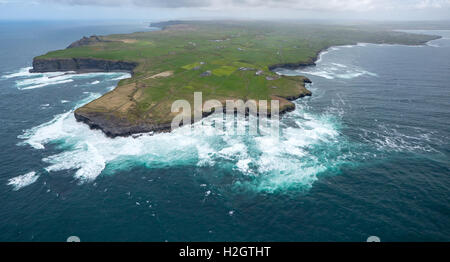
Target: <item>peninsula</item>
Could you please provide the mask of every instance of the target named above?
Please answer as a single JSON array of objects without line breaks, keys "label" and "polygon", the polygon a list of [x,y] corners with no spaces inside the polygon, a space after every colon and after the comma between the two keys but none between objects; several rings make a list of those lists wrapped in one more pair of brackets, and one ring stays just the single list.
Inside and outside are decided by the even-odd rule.
[{"label": "peninsula", "polygon": [[82,72],[100,72],[123,71],[132,73],[132,77],[120,81],[115,89],[99,98],[75,110],[76,119],[87,124],[92,128],[100,129],[109,137],[124,136],[146,132],[162,132],[170,130],[171,122],[175,114],[171,112],[172,101],[182,99],[193,102],[194,92],[202,92],[204,101],[214,99],[221,101],[242,99],[247,100],[279,100],[281,113],[293,110],[295,106],[291,101],[311,94],[304,84],[311,81],[305,77],[276,75],[272,70],[279,67],[292,68],[314,65],[320,52],[332,46],[356,44],[360,42],[386,44],[420,45],[440,37],[349,26],[315,25],[296,22],[187,21],[170,21],[152,25],[163,29],[155,31],[85,37],[62,50],[53,51],[33,59],[33,72],[73,71]]}]

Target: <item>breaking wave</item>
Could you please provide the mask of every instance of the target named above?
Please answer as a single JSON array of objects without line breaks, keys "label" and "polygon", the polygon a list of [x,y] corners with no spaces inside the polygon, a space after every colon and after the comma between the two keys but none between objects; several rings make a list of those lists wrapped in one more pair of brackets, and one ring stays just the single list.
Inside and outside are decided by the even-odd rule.
[{"label": "breaking wave", "polygon": [[310,75],[317,76],[328,79],[351,79],[364,76],[374,77],[379,76],[375,73],[373,73],[353,65],[346,65],[339,63],[332,62],[323,60],[324,56],[332,52],[347,48],[362,47],[369,45],[365,43],[359,43],[356,45],[347,45],[331,47],[321,52],[316,62],[315,62],[317,66],[311,66],[294,70],[280,68],[275,71],[279,74],[290,75]]},{"label": "breaking wave", "polygon": [[351,79],[359,77],[364,76],[376,77],[378,74],[367,71],[356,66],[349,66],[338,63],[326,62],[317,62],[321,65],[317,67],[310,67],[302,69],[293,70],[279,69],[276,71],[280,74],[291,75],[302,75],[300,74],[308,75],[312,75],[317,76],[328,79]]},{"label": "breaking wave", "polygon": [[[110,80],[116,81],[117,80],[129,78],[131,74],[114,72],[108,73],[101,72],[97,73],[91,73],[77,74],[74,72],[61,72],[39,73],[30,73],[29,70],[33,67],[25,67],[16,72],[11,73],[3,76],[0,78],[7,79],[15,79],[16,87],[20,90],[27,90],[40,88],[52,85],[57,85],[69,83],[79,79],[105,76]],[[94,85],[100,83],[100,81],[96,80],[90,83]]]},{"label": "breaking wave", "polygon": [[30,76],[29,70],[33,69],[31,68],[33,67],[24,67],[26,68],[22,68],[17,72],[12,73],[5,75],[4,75],[0,78],[7,79],[21,77],[25,77]]},{"label": "breaking wave", "polygon": [[17,191],[24,187],[25,187],[32,184],[32,183],[36,182],[39,177],[40,176],[35,174],[37,173],[33,171],[26,174],[9,179],[7,185],[11,185],[12,186],[14,191]]},{"label": "breaking wave", "polygon": [[[287,188],[309,188],[317,179],[317,175],[346,161],[347,154],[340,151],[346,147],[346,140],[339,132],[339,120],[331,115],[316,115],[308,112],[307,99],[299,100],[295,111],[283,117],[280,126],[282,135],[278,138],[262,128],[260,136],[236,135],[232,132],[214,129],[212,123],[221,119],[213,115],[194,125],[195,128],[183,127],[170,133],[152,134],[144,134],[138,137],[120,137],[112,139],[107,137],[99,130],[91,130],[87,125],[77,122],[72,112],[78,107],[100,96],[100,93],[87,93],[87,97],[76,104],[71,111],[56,115],[51,121],[25,131],[19,138],[23,140],[19,145],[28,145],[38,150],[46,150],[47,145],[56,145],[60,152],[43,158],[46,172],[56,172],[66,170],[75,170],[74,176],[80,183],[93,181],[105,170],[113,171],[127,169],[131,166],[139,165],[154,168],[177,166],[189,166],[222,168],[234,170],[242,177],[234,183],[235,186],[260,191],[271,192]],[[229,126],[235,123],[228,121],[224,125]]]}]

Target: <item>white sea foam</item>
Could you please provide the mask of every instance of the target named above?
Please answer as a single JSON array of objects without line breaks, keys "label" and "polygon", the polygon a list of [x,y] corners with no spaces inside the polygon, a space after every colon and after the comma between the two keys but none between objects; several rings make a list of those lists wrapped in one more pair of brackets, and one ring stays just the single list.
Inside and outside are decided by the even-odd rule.
[{"label": "white sea foam", "polygon": [[4,74],[1,78],[9,79],[10,78],[14,78],[30,76],[29,70],[33,68],[31,67],[24,67],[26,68],[21,68],[19,71],[5,75]]},{"label": "white sea foam", "polygon": [[324,50],[326,51],[322,51],[319,55],[318,59],[317,59],[316,63],[320,63],[322,61],[324,54],[325,56],[328,52],[329,54],[329,50]]},{"label": "white sea foam", "polygon": [[47,73],[41,74],[37,73],[39,74],[32,74],[32,77],[16,81],[16,85],[19,89],[23,90],[39,88],[51,85],[61,84],[70,82],[74,81],[71,79],[72,75],[61,73]]},{"label": "white sea foam", "polygon": [[363,47],[370,45],[366,43],[359,43],[356,45],[349,45],[337,46],[331,47],[326,50],[321,52],[316,62],[316,66],[311,66],[304,68],[295,70],[285,69],[281,69],[277,70],[277,74],[282,75],[310,75],[317,76],[328,79],[351,79],[360,77],[364,76],[373,77],[379,76],[376,73],[370,72],[359,67],[354,65],[346,65],[339,63],[333,62],[323,61],[323,57],[328,54],[332,52],[340,50],[344,48]]},{"label": "white sea foam", "polygon": [[109,91],[110,91],[114,90],[116,86],[110,86],[106,89]]},{"label": "white sea foam", "polygon": [[351,67],[334,63],[328,64],[321,64],[320,67],[313,67],[305,69],[300,70],[296,70],[296,73],[300,74],[311,75],[322,77],[328,79],[351,79],[363,76],[368,76],[375,77],[378,75],[375,73],[373,73],[354,66]]},{"label": "white sea foam", "polygon": [[[40,73],[30,73],[23,68],[19,73],[8,75],[5,77],[12,78],[16,78],[21,77],[16,81],[16,85],[18,89],[23,90],[35,89],[44,87],[52,85],[56,85],[68,83],[72,82],[78,79],[86,79],[94,77],[98,77],[102,76],[108,78],[106,79],[115,80],[129,78],[130,74],[126,73],[114,72],[107,73],[105,72],[77,74],[74,72],[62,72]],[[101,83],[97,80],[90,83],[94,85]]]},{"label": "white sea foam", "polygon": [[[345,65],[340,63],[332,62],[325,62],[318,59],[317,66],[313,66],[302,69],[294,70],[284,70],[280,72],[283,74],[292,75],[296,75],[301,74],[318,76],[323,78],[330,79],[351,79],[363,76],[367,76],[376,77],[377,74],[370,72],[353,65]],[[344,48],[348,46],[341,46],[334,49],[335,50],[339,50],[339,48]],[[331,48],[329,52],[334,51]],[[353,47],[352,45],[347,47]]]},{"label": "white sea foam", "polygon": [[384,124],[380,124],[375,131],[363,130],[363,133],[359,136],[368,144],[370,144],[380,151],[414,152],[440,152],[429,144],[441,144],[445,142],[435,135],[419,128],[409,127],[407,128],[408,134],[404,131],[400,131],[398,127],[388,126]]},{"label": "white sea foam", "polygon": [[[327,168],[319,163],[310,149],[321,144],[336,143],[338,132],[330,121],[319,118],[304,113],[299,105],[299,111],[294,113],[298,127],[285,127],[281,141],[266,131],[266,135],[254,136],[238,136],[226,131],[219,131],[210,125],[214,121],[220,121],[215,115],[208,117],[202,122],[194,124],[198,128],[182,127],[172,132],[152,135],[145,135],[135,138],[129,137],[107,138],[101,131],[89,129],[87,125],[77,122],[74,117],[72,111],[55,116],[53,120],[31,129],[20,136],[24,143],[38,149],[44,149],[47,143],[54,142],[64,144],[66,149],[62,152],[42,159],[49,165],[45,168],[49,172],[55,172],[63,170],[76,170],[73,176],[81,182],[93,181],[105,168],[107,164],[113,164],[114,168],[128,168],[131,162],[135,164],[140,164],[153,168],[181,165],[218,166],[224,163],[229,163],[234,166],[234,170],[238,171],[245,175],[256,176],[251,184],[244,181],[239,183],[255,190],[274,191],[281,187],[296,186],[309,186],[317,179],[316,174]],[[99,96],[99,94],[91,94],[90,97],[80,102],[77,107]],[[231,126],[230,120],[226,125]]]},{"label": "white sea foam", "polygon": [[9,179],[7,185],[11,185],[12,186],[14,191],[20,190],[22,188],[32,184],[32,183],[36,182],[39,177],[40,176],[35,174],[37,173],[33,171],[20,176],[19,176]]},{"label": "white sea foam", "polygon": [[343,68],[347,68],[348,66],[342,64],[336,63],[330,63],[338,67]]},{"label": "white sea foam", "polygon": [[[50,142],[54,139],[59,139],[65,136],[69,133],[65,131],[64,123],[64,119],[68,119],[70,115],[73,115],[73,111],[68,112],[56,115],[51,121],[45,123],[25,131],[24,134],[20,135],[19,138],[26,139],[26,143],[30,145],[36,149],[45,149],[45,144]],[[98,98],[102,94],[96,93],[89,93],[88,97],[80,102],[75,108],[87,102]]]},{"label": "white sea foam", "polygon": [[124,74],[116,78],[110,79],[112,81],[116,81],[129,78],[132,76],[129,74]]},{"label": "white sea foam", "polygon": [[[199,167],[212,166],[219,168],[223,166],[230,167],[243,175],[244,179],[237,180],[236,184],[255,190],[274,191],[293,186],[308,187],[317,179],[317,174],[325,170],[330,163],[335,163],[335,159],[328,159],[328,150],[320,151],[328,162],[326,165],[320,162],[313,150],[317,147],[331,148],[337,141],[338,132],[331,118],[308,114],[303,105],[306,100],[298,102],[296,110],[285,117],[286,121],[296,124],[281,124],[282,132],[280,140],[265,129],[261,129],[261,135],[253,136],[240,136],[231,131],[219,131],[212,126],[213,122],[222,120],[213,115],[194,125],[196,129],[186,126],[169,133],[163,133],[151,135],[145,134],[136,138],[128,137],[108,138],[100,130],[92,130],[86,125],[75,120],[73,112],[76,108],[100,96],[99,93],[84,92],[86,98],[77,103],[72,110],[54,116],[52,120],[27,130],[18,138],[22,139],[21,145],[28,145],[38,150],[44,150],[51,144],[59,144],[60,152],[44,158],[45,168],[50,174],[66,170],[74,170],[74,176],[80,183],[93,181],[109,166],[112,170],[128,168],[135,165],[142,165],[152,168],[174,166],[195,165]],[[18,84],[23,88],[79,78],[97,76],[91,73],[82,75],[56,74],[51,77],[45,74],[31,75],[27,78],[18,80]],[[229,120],[224,123],[228,130],[235,124]],[[105,79],[118,79],[117,75],[105,75]],[[129,74],[122,74],[122,78],[129,77]],[[62,99],[61,103],[68,102]]]},{"label": "white sea foam", "polygon": [[68,80],[54,81],[48,81],[47,83],[43,83],[35,85],[28,86],[24,87],[19,87],[20,90],[26,90],[39,88],[44,87],[50,85],[55,85],[67,83],[73,82],[73,80],[71,79],[66,79]]},{"label": "white sea foam", "polygon": [[431,47],[439,47],[441,46],[435,43],[429,42],[425,44],[428,46]]}]

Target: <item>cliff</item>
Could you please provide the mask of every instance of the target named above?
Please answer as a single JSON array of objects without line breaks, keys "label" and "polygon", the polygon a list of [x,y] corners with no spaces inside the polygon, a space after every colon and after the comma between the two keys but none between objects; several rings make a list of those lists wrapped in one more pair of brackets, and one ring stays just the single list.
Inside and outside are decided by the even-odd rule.
[{"label": "cliff", "polygon": [[113,138],[119,136],[129,136],[135,134],[151,132],[169,132],[171,129],[171,123],[162,124],[158,124],[145,122],[135,123],[131,123],[126,119],[120,118],[111,114],[102,112],[90,112],[81,110],[77,110],[73,113],[77,121],[82,122],[86,124],[92,129],[96,129],[100,130],[107,136]]},{"label": "cliff", "polygon": [[32,73],[36,73],[51,72],[60,71],[93,72],[100,72],[123,71],[133,73],[134,68],[138,65],[134,62],[119,61],[107,60],[91,58],[38,58],[33,59],[33,68],[29,71]]},{"label": "cliff", "polygon": [[[85,123],[92,129],[97,129],[102,131],[107,136],[112,138],[120,136],[129,136],[135,134],[154,132],[171,132],[171,118],[168,122],[160,123],[156,123],[150,120],[130,121],[126,118],[121,117],[111,112],[104,112],[92,110],[90,108],[90,104],[100,103],[100,100],[95,100],[89,104],[74,111],[74,115],[77,121]],[[303,84],[299,84],[298,92],[294,95],[283,97],[272,97],[280,102],[279,114],[280,116],[288,112],[295,110],[295,104],[291,102],[299,98],[312,95],[311,91],[307,90],[304,86],[305,83],[312,83],[308,78],[303,78]],[[203,117],[206,117],[212,114],[203,112]],[[111,99],[113,95],[108,93],[106,98]],[[227,109],[224,104],[223,110],[226,114]],[[267,117],[271,117],[269,109]],[[245,116],[249,114],[248,109],[245,114]]]}]

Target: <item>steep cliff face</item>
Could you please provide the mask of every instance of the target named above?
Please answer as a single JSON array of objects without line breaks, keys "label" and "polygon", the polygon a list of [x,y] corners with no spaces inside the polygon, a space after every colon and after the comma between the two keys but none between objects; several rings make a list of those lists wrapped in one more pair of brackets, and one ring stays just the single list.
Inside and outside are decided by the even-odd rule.
[{"label": "steep cliff face", "polygon": [[88,58],[55,58],[47,59],[35,58],[33,61],[33,67],[29,72],[36,73],[63,71],[92,72],[103,72],[120,71],[124,71],[132,73],[137,64],[133,62],[119,61],[107,60]]},{"label": "steep cliff face", "polygon": [[135,134],[151,132],[171,132],[171,123],[167,123],[159,124],[147,122],[131,123],[124,119],[119,118],[111,114],[103,112],[88,112],[81,110],[77,110],[73,113],[77,121],[82,122],[86,124],[92,129],[98,129],[102,131],[107,136],[113,138],[119,136],[129,136]]},{"label": "steep cliff face", "polygon": [[[116,113],[115,110],[93,110],[93,108],[101,108],[100,104],[106,104],[111,105],[111,99],[114,97],[117,101],[118,93],[122,92],[117,90],[117,89],[86,105],[75,110],[74,114],[77,121],[85,123],[92,129],[100,129],[107,137],[129,136],[135,134],[153,132],[157,133],[162,132],[171,132],[171,117],[165,122],[155,123],[151,118],[145,118],[135,121],[130,121],[122,115]],[[312,83],[307,77],[303,78],[303,83],[298,83],[298,93],[294,95],[284,97],[278,96],[274,96],[273,99],[279,100],[279,114],[280,116],[295,109],[295,104],[290,101],[292,101],[305,96],[311,96],[312,94],[305,86],[306,83]],[[203,112],[203,117],[209,116],[213,112]],[[223,113],[226,114],[228,109],[224,103],[223,109]],[[269,118],[272,117],[270,108],[267,113]],[[118,89],[124,89],[127,85],[118,86]],[[246,108],[245,115],[249,115],[249,108]],[[238,112],[235,107],[234,112]]]}]

